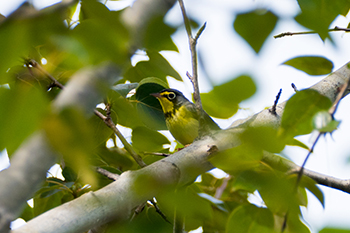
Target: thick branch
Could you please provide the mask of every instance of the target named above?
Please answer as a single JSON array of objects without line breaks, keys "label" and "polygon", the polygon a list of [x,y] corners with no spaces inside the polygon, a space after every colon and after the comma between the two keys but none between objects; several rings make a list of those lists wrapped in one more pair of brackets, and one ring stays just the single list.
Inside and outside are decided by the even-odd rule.
[{"label": "thick branch", "polygon": [[[321,185],[322,185],[340,190],[350,194],[350,179],[341,179],[326,175],[303,168],[303,175],[311,178],[316,182]],[[265,153],[264,156],[263,161],[268,164],[272,167],[276,169],[278,169],[284,172],[294,173],[298,173],[299,175],[301,167],[290,161],[274,154],[270,153]]]}]

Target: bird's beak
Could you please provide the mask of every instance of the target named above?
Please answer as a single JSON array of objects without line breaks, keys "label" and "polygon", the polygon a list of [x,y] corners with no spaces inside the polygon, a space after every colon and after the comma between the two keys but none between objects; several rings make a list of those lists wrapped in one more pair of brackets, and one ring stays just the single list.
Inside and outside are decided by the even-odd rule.
[{"label": "bird's beak", "polygon": [[162,96],[158,93],[153,93],[149,94],[157,98],[161,98]]}]

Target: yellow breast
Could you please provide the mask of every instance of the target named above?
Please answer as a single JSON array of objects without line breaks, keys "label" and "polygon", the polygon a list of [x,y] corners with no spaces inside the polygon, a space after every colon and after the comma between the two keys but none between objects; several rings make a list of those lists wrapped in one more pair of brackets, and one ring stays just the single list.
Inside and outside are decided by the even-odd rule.
[{"label": "yellow breast", "polygon": [[176,110],[173,116],[166,119],[166,123],[169,130],[173,137],[182,144],[185,145],[192,143],[197,136],[198,136],[198,132],[199,124],[198,120],[194,118],[193,114],[189,111],[183,106],[180,107],[180,108]]}]

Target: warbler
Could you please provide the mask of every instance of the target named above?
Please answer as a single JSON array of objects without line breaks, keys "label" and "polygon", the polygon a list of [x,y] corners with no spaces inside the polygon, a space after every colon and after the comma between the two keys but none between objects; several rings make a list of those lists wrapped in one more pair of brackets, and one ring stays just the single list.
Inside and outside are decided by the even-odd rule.
[{"label": "warbler", "polygon": [[[192,143],[198,135],[199,125],[199,119],[200,117],[196,110],[195,105],[186,98],[180,91],[173,89],[165,89],[157,93],[152,93],[151,95],[157,98],[161,105],[165,118],[167,127],[170,132],[177,141],[184,145],[187,145]],[[210,130],[216,130],[220,129],[219,127],[206,112],[203,110],[204,123],[208,126]]]}]

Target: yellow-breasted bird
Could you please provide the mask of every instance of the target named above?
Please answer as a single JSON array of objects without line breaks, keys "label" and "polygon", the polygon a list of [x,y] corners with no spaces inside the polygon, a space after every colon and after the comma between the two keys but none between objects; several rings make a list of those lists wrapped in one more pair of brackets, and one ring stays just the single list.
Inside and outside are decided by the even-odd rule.
[{"label": "yellow-breasted bird", "polygon": [[[165,118],[167,127],[170,132],[177,141],[184,145],[191,144],[198,135],[199,125],[199,119],[200,117],[197,112],[195,105],[186,98],[180,91],[173,89],[165,89],[157,93],[152,93],[151,95],[157,98],[161,104],[162,108]],[[219,130],[220,128],[204,110],[203,111],[204,122],[210,130]]]}]

